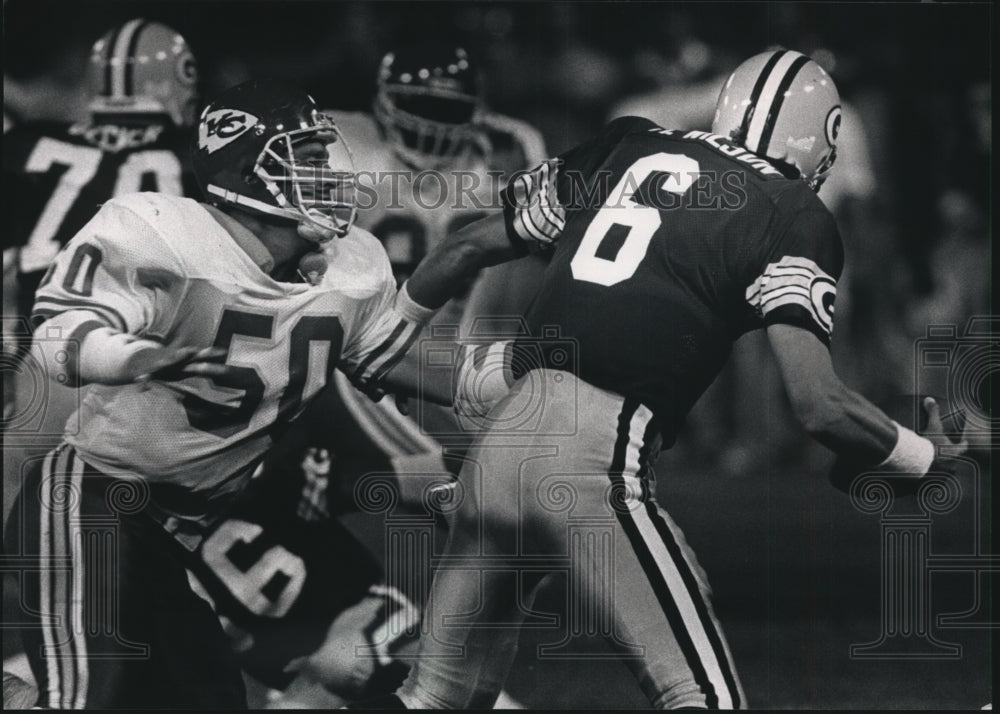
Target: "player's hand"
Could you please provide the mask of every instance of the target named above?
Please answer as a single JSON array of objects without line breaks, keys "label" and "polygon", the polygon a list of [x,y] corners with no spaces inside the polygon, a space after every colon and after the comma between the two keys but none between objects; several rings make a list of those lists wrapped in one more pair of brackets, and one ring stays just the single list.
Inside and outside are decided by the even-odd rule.
[{"label": "player's hand", "polygon": [[136,351],[125,361],[122,372],[123,382],[147,382],[151,380],[172,381],[194,376],[217,377],[224,375],[231,371],[232,367],[225,364],[227,349],[216,347],[202,348],[194,347],[170,348],[151,341],[144,341],[150,345]]},{"label": "player's hand", "polygon": [[940,412],[940,406],[934,398],[927,396],[922,401],[922,406],[925,412],[927,421],[921,435],[931,441],[935,447],[936,455],[931,470],[942,471],[953,471],[947,465],[947,460],[942,461],[940,457],[956,457],[965,454],[969,449],[969,442],[967,437],[970,426],[969,420],[966,419],[958,442],[953,442],[945,432]]}]

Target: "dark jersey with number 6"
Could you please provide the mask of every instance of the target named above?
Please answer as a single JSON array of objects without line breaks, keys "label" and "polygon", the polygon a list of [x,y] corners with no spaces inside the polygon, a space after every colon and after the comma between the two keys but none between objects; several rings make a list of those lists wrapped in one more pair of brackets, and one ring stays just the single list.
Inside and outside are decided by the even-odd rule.
[{"label": "dark jersey with number 6", "polygon": [[[507,234],[530,250],[552,249],[551,262],[527,318],[536,342],[520,342],[514,364],[516,377],[536,366],[570,370],[589,383],[644,403],[655,412],[664,441],[670,445],[684,416],[722,368],[734,340],[748,330],[775,323],[789,323],[811,331],[827,344],[830,339],[836,283],[843,266],[842,247],[834,219],[803,180],[786,177],[779,168],[720,137],[706,132],[665,130],[645,119],[628,117],[611,122],[597,137],[511,183],[504,195]],[[573,346],[567,361],[567,338]]]},{"label": "dark jersey with number 6", "polygon": [[188,132],[168,124],[110,120],[103,122],[69,124],[50,122],[31,123],[15,127],[4,136],[3,171],[8,200],[7,221],[3,235],[3,247],[17,249],[18,303],[21,316],[28,315],[39,282],[61,248],[95,215],[101,204],[116,196],[142,191],[153,191],[175,195],[196,196],[197,187],[185,163]]}]

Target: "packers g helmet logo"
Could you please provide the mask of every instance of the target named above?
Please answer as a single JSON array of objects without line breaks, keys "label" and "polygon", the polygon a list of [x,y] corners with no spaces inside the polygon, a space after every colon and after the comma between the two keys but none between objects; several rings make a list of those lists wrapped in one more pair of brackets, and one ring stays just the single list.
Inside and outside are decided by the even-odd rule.
[{"label": "packers g helmet logo", "polygon": [[830,146],[835,146],[839,135],[842,119],[842,110],[840,105],[836,105],[831,109],[826,118],[825,125],[825,132],[827,141]]},{"label": "packers g helmet logo", "polygon": [[176,70],[178,80],[186,85],[194,85],[197,81],[197,64],[192,54],[188,53],[184,53],[177,59]]}]

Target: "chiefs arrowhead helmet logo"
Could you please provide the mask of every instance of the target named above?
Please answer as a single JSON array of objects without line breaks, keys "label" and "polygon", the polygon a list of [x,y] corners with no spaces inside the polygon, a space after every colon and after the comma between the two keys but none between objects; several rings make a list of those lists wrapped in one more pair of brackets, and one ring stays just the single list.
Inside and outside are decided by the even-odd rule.
[{"label": "chiefs arrowhead helmet logo", "polygon": [[199,148],[211,154],[230,143],[254,126],[259,121],[256,116],[240,110],[222,108],[210,112],[203,117],[199,126]]}]

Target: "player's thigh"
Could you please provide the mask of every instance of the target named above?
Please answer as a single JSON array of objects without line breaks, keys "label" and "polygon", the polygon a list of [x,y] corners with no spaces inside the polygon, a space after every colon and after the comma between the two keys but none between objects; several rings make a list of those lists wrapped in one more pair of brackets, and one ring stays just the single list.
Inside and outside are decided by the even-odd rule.
[{"label": "player's thigh", "polygon": [[[609,473],[615,468],[616,452],[624,453],[619,424],[625,399],[596,389],[567,373],[539,371],[523,377],[489,415],[490,427],[479,436],[469,453],[460,478],[467,513],[476,515],[487,525],[497,522],[535,531],[554,530],[558,534],[571,509],[574,516],[609,514],[608,497],[612,482]],[[633,443],[633,460],[637,459],[639,444]],[[634,429],[625,436],[636,436]]]},{"label": "player's thigh", "polygon": [[210,608],[190,591],[185,570],[171,552],[177,547],[155,523],[136,513],[142,506],[142,486],[104,477],[89,469],[69,447],[62,446],[33,465],[11,521],[26,566],[22,578],[22,614],[20,627],[43,706],[57,707],[242,706],[245,700],[239,671],[228,665],[229,654],[219,624]]}]

